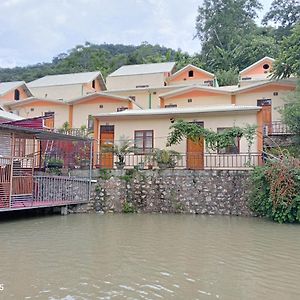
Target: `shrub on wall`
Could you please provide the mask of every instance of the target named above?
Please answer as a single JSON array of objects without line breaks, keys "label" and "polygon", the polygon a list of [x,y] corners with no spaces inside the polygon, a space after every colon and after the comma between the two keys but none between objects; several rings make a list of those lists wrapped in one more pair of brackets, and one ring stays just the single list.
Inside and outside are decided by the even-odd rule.
[{"label": "shrub on wall", "polygon": [[297,159],[289,157],[282,157],[279,159],[270,161],[263,167],[259,167],[255,168],[252,174],[252,188],[250,198],[250,208],[259,215],[268,217],[280,223],[288,222],[292,223],[300,221],[300,161]]}]

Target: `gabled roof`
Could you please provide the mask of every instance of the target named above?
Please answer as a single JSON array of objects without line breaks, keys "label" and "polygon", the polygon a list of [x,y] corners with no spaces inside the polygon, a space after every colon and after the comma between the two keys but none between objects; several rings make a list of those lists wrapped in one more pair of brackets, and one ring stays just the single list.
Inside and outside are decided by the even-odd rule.
[{"label": "gabled roof", "polygon": [[23,87],[28,96],[33,96],[27,87],[25,82],[23,81],[15,81],[13,82],[0,82],[0,96],[4,95],[10,91],[18,88]]},{"label": "gabled roof", "polygon": [[68,104],[72,104],[78,102],[82,102],[87,101],[96,97],[101,97],[110,98],[115,100],[124,101],[131,101],[133,100],[128,97],[124,97],[112,94],[110,94],[106,92],[105,93],[99,92],[95,92],[97,93],[92,93],[85,96],[80,97],[73,99],[67,101]]},{"label": "gabled roof", "polygon": [[234,112],[241,111],[239,112],[252,111],[259,111],[262,107],[254,106],[246,106],[228,105],[223,106],[209,106],[186,108],[164,108],[156,109],[134,110],[127,110],[120,112],[103,113],[95,115],[93,117],[112,118],[119,118],[125,117],[123,118],[129,117],[156,116],[173,115],[198,114],[199,113],[209,113],[230,112]]},{"label": "gabled roof", "polygon": [[230,91],[227,90],[214,87],[197,85],[193,85],[191,86],[190,86],[179,89],[165,93],[160,95],[160,98],[166,98],[183,94],[194,91],[204,91],[213,93],[224,94],[230,94]]},{"label": "gabled roof", "polygon": [[0,119],[4,119],[10,121],[15,121],[22,120],[23,118],[13,113],[8,112],[6,111],[0,110]]},{"label": "gabled roof", "polygon": [[12,108],[22,106],[25,104],[37,102],[42,101],[42,102],[46,102],[56,104],[67,104],[67,103],[61,100],[51,99],[47,99],[34,97],[30,97],[23,100],[15,101],[10,101],[3,104],[4,107],[8,107]]},{"label": "gabled roof", "polygon": [[164,63],[156,63],[146,64],[130,65],[126,65],[121,67],[109,75],[108,77],[125,76],[133,75],[152,74],[159,73],[172,72],[174,68],[176,63],[174,62],[168,62]]},{"label": "gabled roof", "polygon": [[272,62],[273,62],[276,60],[270,57],[266,56],[264,57],[258,61],[249,66],[241,71],[240,70],[240,74],[242,74],[247,71],[258,65],[263,62],[263,61],[268,60]]},{"label": "gabled roof", "polygon": [[169,80],[176,77],[177,76],[183,72],[187,71],[189,69],[193,69],[198,71],[199,72],[207,74],[208,76],[215,77],[215,75],[214,74],[204,70],[191,64],[188,64],[188,65],[177,71],[168,78],[168,80]]},{"label": "gabled roof", "polygon": [[94,72],[90,72],[74,73],[68,74],[48,75],[28,83],[28,87],[30,88],[43,87],[62,85],[84,84],[92,81],[98,77],[100,81],[105,87],[103,78],[100,71],[96,71]]},{"label": "gabled roof", "polygon": [[232,91],[234,93],[232,94],[237,94],[242,93],[246,91],[256,89],[258,88],[267,86],[272,85],[284,86],[291,87],[296,87],[297,81],[296,79],[288,78],[290,79],[276,80],[269,80],[262,82],[257,83],[241,87],[239,87]]}]

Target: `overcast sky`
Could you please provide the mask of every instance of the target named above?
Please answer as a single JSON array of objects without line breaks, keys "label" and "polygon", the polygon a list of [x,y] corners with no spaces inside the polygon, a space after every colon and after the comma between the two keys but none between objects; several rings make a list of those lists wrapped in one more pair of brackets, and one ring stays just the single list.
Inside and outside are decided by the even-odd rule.
[{"label": "overcast sky", "polygon": [[[51,61],[54,56],[86,41],[94,43],[117,43],[138,45],[144,41],[154,44],[159,44],[193,53],[200,50],[199,41],[193,39],[197,8],[201,1],[197,0],[0,0],[1,17],[0,22],[0,67],[12,67]],[[271,0],[260,0],[264,5],[264,11],[261,15],[270,7]]]}]

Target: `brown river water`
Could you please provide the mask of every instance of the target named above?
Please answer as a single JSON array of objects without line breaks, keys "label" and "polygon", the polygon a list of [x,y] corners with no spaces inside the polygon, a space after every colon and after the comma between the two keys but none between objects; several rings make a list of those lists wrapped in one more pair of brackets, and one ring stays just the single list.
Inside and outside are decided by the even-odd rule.
[{"label": "brown river water", "polygon": [[67,299],[219,299],[300,299],[300,227],[296,225],[281,225],[260,219],[235,217],[179,215],[99,215],[88,215],[48,216],[23,219],[10,219],[0,223],[0,299]]}]

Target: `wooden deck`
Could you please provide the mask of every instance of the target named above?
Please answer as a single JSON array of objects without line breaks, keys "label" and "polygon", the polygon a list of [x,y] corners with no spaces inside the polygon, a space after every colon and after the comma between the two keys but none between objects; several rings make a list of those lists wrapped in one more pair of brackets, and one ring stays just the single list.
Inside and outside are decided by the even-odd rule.
[{"label": "wooden deck", "polygon": [[81,204],[87,203],[89,199],[89,189],[90,183],[88,179],[84,179],[60,176],[39,176],[33,176],[32,191],[25,194],[11,195],[12,197],[0,195],[0,212],[5,212],[19,210],[39,208],[56,207],[68,205]]}]

